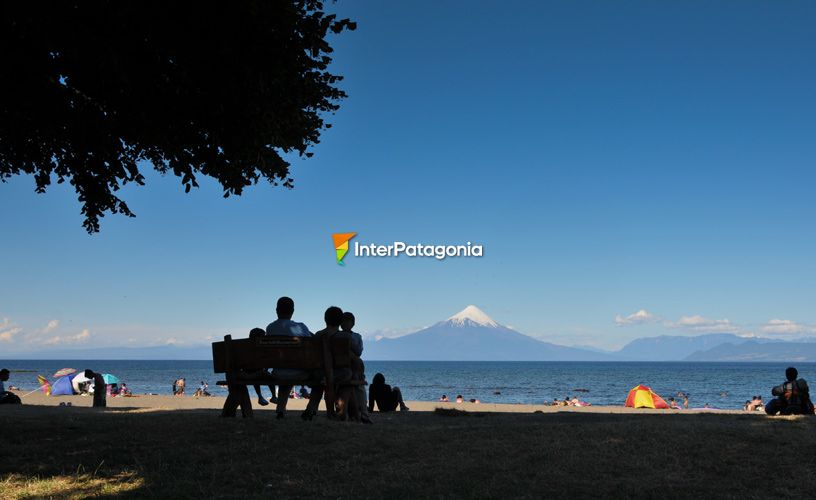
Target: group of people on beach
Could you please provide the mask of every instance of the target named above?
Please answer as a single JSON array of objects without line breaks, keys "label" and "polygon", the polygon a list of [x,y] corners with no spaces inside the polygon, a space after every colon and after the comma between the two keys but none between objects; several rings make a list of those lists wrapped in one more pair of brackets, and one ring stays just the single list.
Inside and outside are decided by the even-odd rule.
[{"label": "group of people on beach", "polygon": [[558,400],[558,398],[554,398],[550,406],[566,406],[583,407],[592,406],[592,404],[588,402],[580,400],[576,395],[571,399],[566,395],[563,400]]},{"label": "group of people on beach", "polygon": [[746,411],[763,411],[765,408],[762,399],[761,395],[754,395],[751,400],[746,400],[742,408]]},{"label": "group of people on beach", "polygon": [[[254,328],[249,332],[250,338],[265,336],[311,337],[330,338],[348,338],[351,346],[352,361],[350,369],[335,369],[334,376],[335,382],[339,384],[350,381],[365,381],[365,365],[362,360],[363,346],[362,336],[354,330],[356,319],[353,313],[334,306],[327,308],[324,313],[325,327],[313,334],[305,324],[293,320],[295,305],[293,299],[284,296],[279,298],[276,305],[276,320],[267,325],[266,329]],[[385,383],[384,374],[376,373],[369,386],[368,398],[363,384],[353,385],[353,396],[354,408],[345,408],[345,415],[357,415],[360,421],[368,424],[372,423],[370,416],[375,404],[381,412],[395,411],[398,407],[401,411],[408,411],[399,387],[392,387]],[[311,420],[315,415],[325,391],[325,386],[316,384],[309,393],[303,386],[299,394],[308,397],[309,402],[300,417],[305,420]],[[276,405],[277,419],[284,418],[289,397],[283,396],[293,394],[293,385],[279,384],[276,392],[274,386],[269,386],[272,395],[271,399]],[[262,371],[277,380],[300,380],[308,376],[303,370],[292,368],[274,368],[271,373],[267,370]],[[260,386],[256,384],[255,389],[259,404],[265,405],[269,402],[263,397]]]},{"label": "group of people on beach", "polygon": [[[461,395],[457,395],[455,399],[455,403],[464,403],[465,401],[464,397],[460,394]],[[447,395],[443,394],[439,399],[439,402],[451,402]],[[477,404],[481,403],[480,399],[472,398],[467,401],[468,402],[476,404]]]},{"label": "group of people on beach", "polygon": [[186,378],[181,378],[176,379],[173,383],[172,391],[174,396],[184,396],[186,387]]}]

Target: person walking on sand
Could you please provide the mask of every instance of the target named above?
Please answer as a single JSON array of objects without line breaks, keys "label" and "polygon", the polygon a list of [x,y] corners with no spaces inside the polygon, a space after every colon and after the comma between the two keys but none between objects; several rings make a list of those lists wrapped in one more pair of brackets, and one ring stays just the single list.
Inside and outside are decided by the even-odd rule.
[{"label": "person walking on sand", "polygon": [[106,384],[102,375],[87,368],[84,373],[85,377],[94,381],[93,403],[92,406],[95,407],[102,408],[106,407]]},{"label": "person walking on sand", "polygon": [[777,397],[769,401],[765,408],[767,415],[775,415],[779,413],[783,415],[808,414],[814,414],[814,406],[809,395],[809,389],[807,383],[804,379],[797,379],[798,375],[797,369],[793,367],[788,367],[785,373],[786,381],[782,384],[773,388],[771,394]]}]

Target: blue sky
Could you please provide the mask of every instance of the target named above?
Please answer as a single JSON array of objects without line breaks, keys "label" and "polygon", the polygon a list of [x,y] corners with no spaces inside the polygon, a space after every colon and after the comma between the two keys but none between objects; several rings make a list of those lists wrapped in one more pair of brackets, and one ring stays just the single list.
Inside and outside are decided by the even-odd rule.
[{"label": "blue sky", "polygon": [[[31,177],[0,184],[3,269],[0,290],[0,348],[9,352],[66,346],[192,344],[230,333],[241,335],[274,319],[274,300],[284,293],[296,299],[296,316],[316,330],[326,306],[334,304],[357,313],[359,330],[371,336],[403,334],[445,318],[471,304],[524,333],[557,343],[615,348],[636,337],[660,334],[690,335],[712,331],[791,338],[816,333],[816,262],[815,148],[816,7],[806,2],[706,2],[677,4],[586,2],[340,2],[329,7],[358,22],[358,30],[335,38],[335,69],[348,95],[311,159],[294,161],[294,191],[259,184],[240,198],[225,200],[212,182],[185,196],[176,178],[147,174],[148,185],[122,191],[138,218],[105,217],[100,235],[85,235],[74,194],[60,185],[36,196]],[[363,242],[482,243],[486,254],[480,259],[348,259],[346,268],[336,265],[330,233],[356,231]]]}]

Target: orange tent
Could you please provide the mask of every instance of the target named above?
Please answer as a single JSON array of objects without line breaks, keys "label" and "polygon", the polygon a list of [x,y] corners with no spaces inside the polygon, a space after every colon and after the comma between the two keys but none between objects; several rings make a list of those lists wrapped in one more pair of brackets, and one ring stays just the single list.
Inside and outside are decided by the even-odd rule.
[{"label": "orange tent", "polygon": [[645,408],[664,409],[668,409],[669,407],[667,403],[659,396],[652,391],[650,387],[643,385],[638,385],[629,391],[625,404],[626,407],[638,408],[647,407]]}]

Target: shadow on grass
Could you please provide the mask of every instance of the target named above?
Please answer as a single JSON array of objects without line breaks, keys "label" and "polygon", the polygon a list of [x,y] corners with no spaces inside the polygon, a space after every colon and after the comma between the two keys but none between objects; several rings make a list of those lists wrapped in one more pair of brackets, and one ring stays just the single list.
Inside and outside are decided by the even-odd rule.
[{"label": "shadow on grass", "polygon": [[[283,421],[274,420],[274,412],[259,412],[254,419],[220,419],[217,410],[140,410],[73,408],[22,407],[10,411],[0,410],[0,428],[15,430],[0,437],[5,460],[0,461],[0,486],[10,497],[115,495],[125,497],[189,498],[236,497],[475,497],[575,496],[661,497],[722,495],[757,497],[756,480],[767,478],[761,495],[790,495],[784,482],[775,487],[774,477],[800,477],[804,492],[816,487],[812,473],[816,425],[813,417],[772,419],[749,415],[682,415],[574,413],[447,413],[421,412],[374,414],[375,425],[369,426],[318,419],[305,423],[292,411]],[[445,418],[441,416],[477,416],[482,418]],[[728,492],[716,489],[725,483]]]}]

